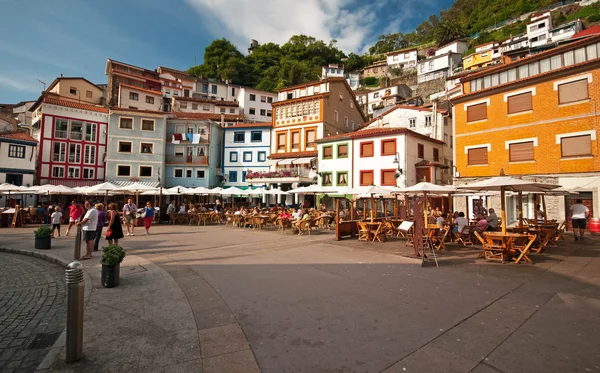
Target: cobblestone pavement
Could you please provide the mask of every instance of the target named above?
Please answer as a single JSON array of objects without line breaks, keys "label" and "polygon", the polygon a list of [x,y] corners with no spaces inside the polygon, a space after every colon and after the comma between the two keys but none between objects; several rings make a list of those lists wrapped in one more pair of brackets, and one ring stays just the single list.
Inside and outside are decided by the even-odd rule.
[{"label": "cobblestone pavement", "polygon": [[66,320],[66,287],[64,281],[64,269],[57,265],[34,257],[8,253],[0,253],[0,372],[33,372],[44,358],[52,345],[64,329]]}]

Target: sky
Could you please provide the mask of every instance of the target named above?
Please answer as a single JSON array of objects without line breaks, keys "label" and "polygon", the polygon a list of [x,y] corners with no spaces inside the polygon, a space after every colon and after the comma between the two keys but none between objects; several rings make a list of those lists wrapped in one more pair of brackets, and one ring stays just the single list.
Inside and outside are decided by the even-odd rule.
[{"label": "sky", "polygon": [[257,39],[260,43],[273,42],[283,45],[292,35],[305,34],[327,42],[337,39],[337,46],[345,52],[364,53],[383,33],[409,32],[430,15],[450,7],[454,0],[381,0],[377,1],[353,0],[113,0],[93,1],[71,0],[0,0],[1,17],[0,24],[0,87],[0,103],[16,103],[20,101],[37,99],[43,88],[42,81],[49,85],[57,76],[82,76],[98,85],[108,82],[104,72],[107,57],[150,69],[162,66],[185,70],[202,61],[204,48],[215,39],[224,37],[233,42],[242,53],[246,54],[250,39]]}]

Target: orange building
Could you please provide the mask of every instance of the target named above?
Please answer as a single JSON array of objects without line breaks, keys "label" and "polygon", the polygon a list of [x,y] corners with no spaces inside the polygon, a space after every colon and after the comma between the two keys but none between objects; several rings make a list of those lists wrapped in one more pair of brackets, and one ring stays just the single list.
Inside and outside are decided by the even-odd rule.
[{"label": "orange building", "polygon": [[[461,79],[463,94],[453,99],[454,139],[455,158],[457,182],[463,184],[477,178],[497,176],[502,173],[513,176],[526,176],[541,180],[557,183],[568,189],[577,191],[592,209],[598,211],[598,189],[600,185],[600,159],[598,155],[598,106],[600,96],[600,36],[595,36],[574,42],[513,62],[468,75]],[[552,207],[555,218],[563,218],[574,196],[561,200]]]}]

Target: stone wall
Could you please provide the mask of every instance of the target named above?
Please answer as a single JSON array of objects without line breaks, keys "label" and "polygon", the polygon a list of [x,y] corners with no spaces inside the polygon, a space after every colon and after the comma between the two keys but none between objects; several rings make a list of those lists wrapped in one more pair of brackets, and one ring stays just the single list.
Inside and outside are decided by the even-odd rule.
[{"label": "stone wall", "polygon": [[445,89],[445,82],[446,82],[445,78],[440,78],[442,79],[437,79],[421,83],[417,85],[410,86],[413,91],[413,97],[420,96],[426,104],[431,102],[430,97],[431,94],[446,90]]}]

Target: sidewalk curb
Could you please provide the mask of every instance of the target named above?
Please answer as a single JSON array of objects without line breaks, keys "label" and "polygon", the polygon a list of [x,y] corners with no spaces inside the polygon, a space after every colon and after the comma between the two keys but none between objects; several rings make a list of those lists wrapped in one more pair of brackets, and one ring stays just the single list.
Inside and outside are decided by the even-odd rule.
[{"label": "sidewalk curb", "polygon": [[[34,372],[48,372],[51,367],[58,358],[66,343],[66,326],[63,331]],[[34,257],[65,267],[72,262],[46,252],[27,249],[15,249],[0,247],[0,252],[10,253]],[[84,268],[85,283],[91,285],[85,287],[84,300],[84,311],[86,307],[93,289],[91,277]]]}]

